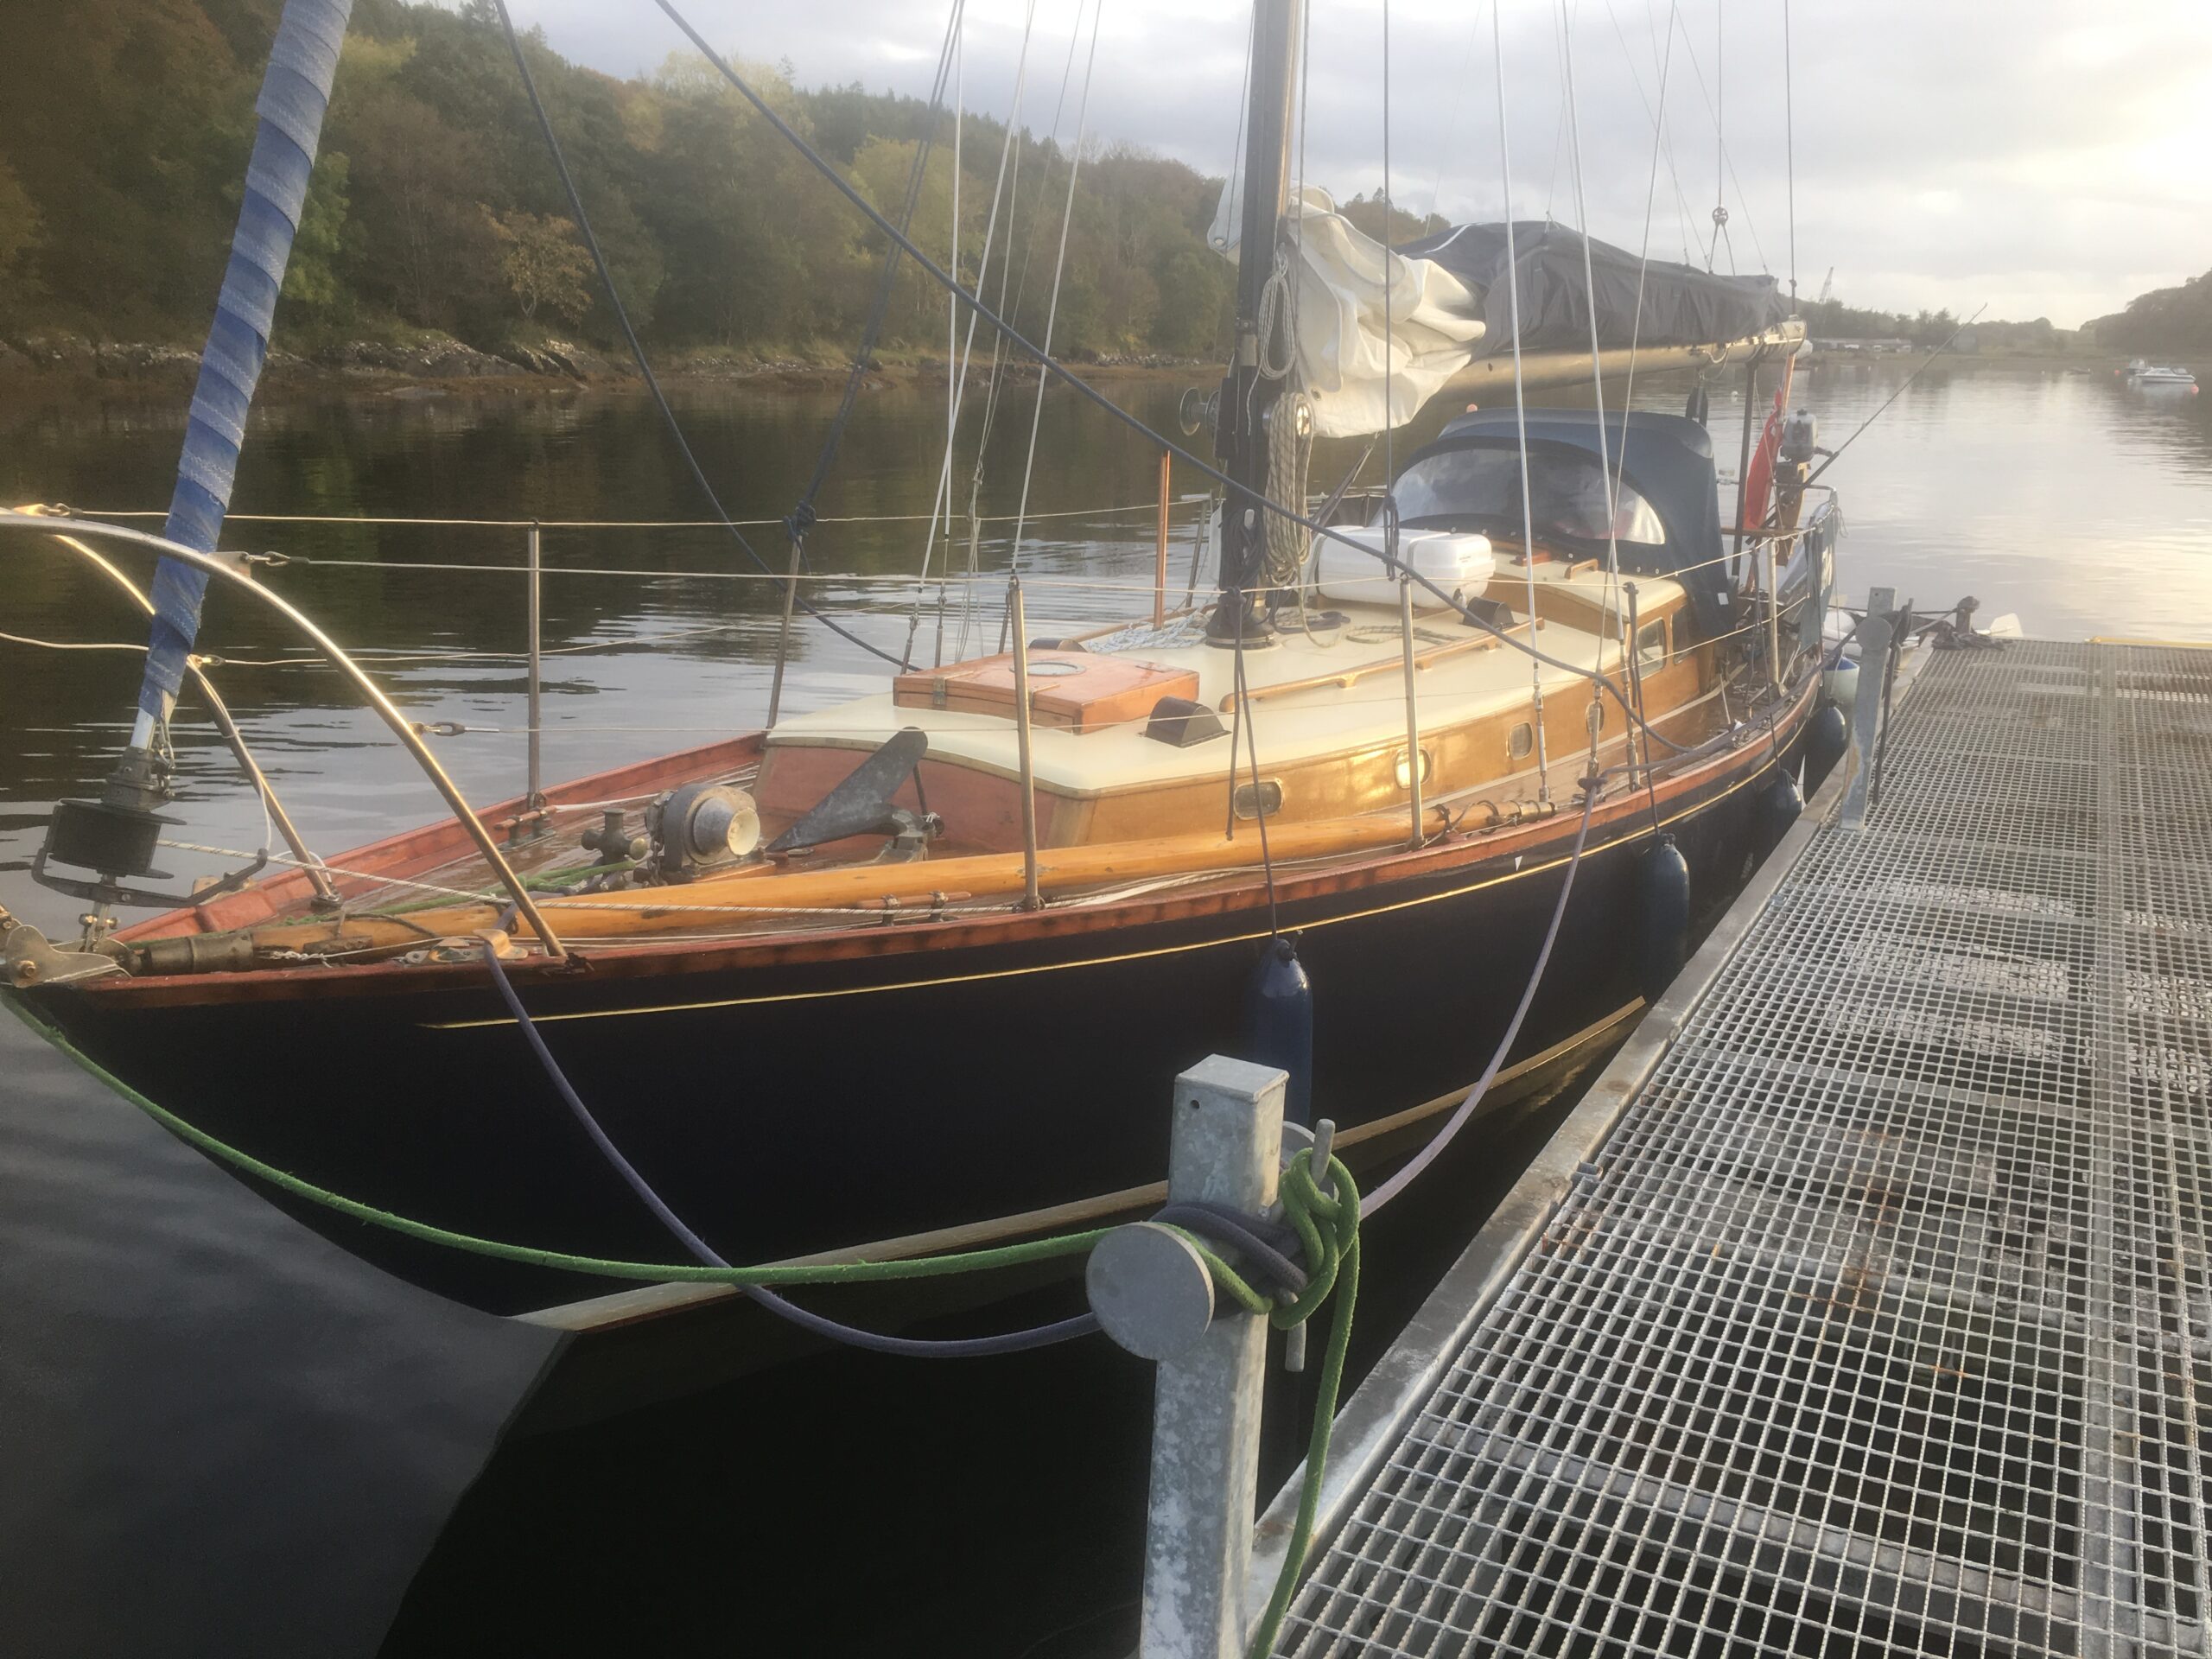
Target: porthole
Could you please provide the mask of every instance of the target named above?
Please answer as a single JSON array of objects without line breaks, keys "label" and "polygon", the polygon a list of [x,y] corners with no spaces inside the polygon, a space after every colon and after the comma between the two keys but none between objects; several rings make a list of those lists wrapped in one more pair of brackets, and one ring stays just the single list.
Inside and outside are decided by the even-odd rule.
[{"label": "porthole", "polygon": [[1534,752],[1534,734],[1532,722],[1523,721],[1515,725],[1509,734],[1509,758],[1516,760],[1526,758]]},{"label": "porthole", "polygon": [[[1402,791],[1408,791],[1412,786],[1413,774],[1409,754],[1406,752],[1401,752],[1395,757],[1394,770],[1397,786]],[[1421,753],[1421,777],[1424,786],[1428,782],[1433,768],[1432,757],[1425,748]]]},{"label": "porthole", "polygon": [[1279,780],[1262,779],[1256,785],[1249,783],[1237,785],[1233,794],[1233,811],[1237,819],[1255,820],[1264,815],[1280,814],[1283,798],[1282,786]]}]

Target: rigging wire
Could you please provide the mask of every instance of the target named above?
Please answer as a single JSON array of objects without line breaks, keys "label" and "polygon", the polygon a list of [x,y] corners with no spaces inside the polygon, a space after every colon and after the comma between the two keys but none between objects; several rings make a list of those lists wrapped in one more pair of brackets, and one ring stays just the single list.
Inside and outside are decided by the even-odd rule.
[{"label": "rigging wire", "polygon": [[[970,481],[971,523],[982,485],[990,442],[1013,371],[1012,359],[1003,334],[995,334],[984,412]],[[999,312],[1007,318],[1019,315],[1026,302],[1027,289],[1043,228],[1037,206],[1031,207],[1019,278],[1013,278],[1011,264],[1014,238],[1014,210],[1009,205],[1007,261],[1001,268]],[[1039,145],[1040,166],[1048,146],[1057,147],[1076,59],[1082,42],[1082,0],[1077,0],[1062,79],[1058,90],[1046,144]],[[957,653],[965,658],[976,627],[975,591],[972,586],[963,595],[963,613]],[[1028,472],[1025,471],[1025,498],[1022,512],[1012,516],[1017,526],[1012,545],[1018,550],[1020,524],[1030,517],[1025,507]],[[971,580],[978,576],[977,546],[971,537],[968,573]],[[1007,306],[1007,282],[1012,278],[1012,309]],[[1014,162],[1017,186],[1021,156],[1017,153]],[[1056,281],[1053,297],[1056,306],[1058,290]],[[1084,91],[1087,99],[1089,79],[1087,73]]]},{"label": "rigging wire", "polygon": [[[1433,185],[1427,217],[1423,221],[1424,226],[1439,213],[1442,183],[1457,149],[1462,101],[1455,99],[1451,105],[1436,174]],[[1455,85],[1465,85],[1471,76],[1483,7],[1478,6],[1471,14],[1466,48]],[[1491,10],[1495,11],[1497,0],[1485,0]]]},{"label": "rigging wire", "polygon": [[[1274,864],[1270,851],[1267,820],[1269,813],[1259,766],[1255,727],[1246,684],[1244,645],[1241,629],[1231,651],[1237,699],[1235,716],[1243,729],[1251,772],[1254,813],[1257,826],[1268,908],[1269,938],[1281,936]],[[1235,759],[1232,735],[1230,823],[1232,833],[1235,821]]]},{"label": "rigging wire", "polygon": [[[1079,95],[1073,145],[1070,153],[1068,185],[1054,267],[1042,347],[1046,355],[1051,353],[1065,270],[1065,264],[1087,130],[1087,110],[1095,66],[1096,46],[1104,0],[1094,0],[1084,78]],[[1010,552],[1012,569],[1018,573],[1021,566],[1022,538],[1025,527],[1043,408],[1051,378],[1040,373],[1033,412],[1033,419]],[[1078,0],[1077,28],[1080,30],[1082,0]],[[1005,626],[1011,626],[1010,611]]]},{"label": "rigging wire", "polygon": [[899,238],[919,266],[1000,331],[1010,344],[1113,421],[1137,433],[1211,480],[1244,497],[1254,512],[1273,514],[1375,558],[1390,573],[1406,575],[1472,627],[1498,638],[1504,645],[1580,678],[1591,677],[1623,709],[1625,718],[1655,741],[1680,753],[1684,747],[1654,732],[1636,711],[1627,693],[1599,671],[1565,662],[1494,626],[1430,579],[1395,558],[1344,536],[1302,513],[1238,484],[1230,475],[1122,407],[1039,347],[977,296],[963,288],[918,246],[915,245],[779,115],[715,49],[671,0],[654,2],[717,72],[860,213],[887,234]]},{"label": "rigging wire", "polygon": [[[1606,594],[1622,637],[1623,676],[1634,677],[1636,642],[1627,628],[1624,608],[1621,603],[1618,550],[1619,484],[1609,451],[1598,319],[1598,303],[1580,137],[1579,110],[1573,72],[1572,34],[1566,0],[1560,0],[1559,10],[1561,54],[1568,118],[1570,165],[1586,281],[1597,433],[1608,518],[1606,531]],[[1624,461],[1628,440],[1629,410],[1624,402],[1620,446]],[[1628,730],[1630,759],[1634,761],[1634,724]],[[1645,257],[1648,262],[1649,205],[1646,207]],[[1649,763],[1650,727],[1644,725],[1646,760]],[[1640,325],[1643,276],[1640,270],[1637,307]],[[1656,188],[1656,137],[1652,175]],[[1599,701],[1593,685],[1592,701]]]},{"label": "rigging wire", "polygon": [[[1007,248],[1001,258],[1001,308],[1005,283],[1004,271],[1011,264],[1013,206],[1007,182],[1010,159],[1018,192],[1020,118],[1037,1],[1029,0],[1017,60],[1012,99],[976,276],[975,289],[980,293],[988,276],[1002,202],[1006,203],[1008,228]],[[940,492],[948,541],[952,534],[951,467],[957,429],[957,411],[964,400],[978,316],[970,311],[965,340],[959,349],[957,375],[948,360],[949,397],[954,410],[949,426],[945,460],[940,480]],[[940,503],[932,503],[922,563],[922,580],[925,585]],[[941,566],[936,658],[942,663],[944,620],[947,590],[944,569]],[[918,591],[909,626],[907,647],[910,656],[925,595]],[[969,516],[976,522],[976,490],[980,488],[982,449],[979,441],[975,488],[970,489]],[[959,302],[956,290],[948,296],[949,311],[957,319]],[[995,366],[999,342],[994,338]],[[988,429],[987,404],[984,439]]]},{"label": "rigging wire", "polygon": [[[1715,73],[1713,102],[1716,148],[1716,200],[1713,216],[1714,228],[1712,249],[1708,251],[1707,270],[1711,272],[1727,219],[1725,200],[1726,165],[1725,130],[1725,32],[1724,0],[1715,0]],[[1732,273],[1734,263],[1731,243]]]},{"label": "rigging wire", "polygon": [[[1697,256],[1693,254],[1693,244],[1700,256],[1703,249],[1702,239],[1692,230],[1688,197],[1683,183],[1670,134],[1665,139],[1665,156],[1675,200],[1678,227],[1682,241],[1682,264],[1694,266]],[[1655,129],[1658,126],[1652,99],[1643,82],[1612,0],[1605,0],[1609,21],[1622,49],[1624,66],[1647,114],[1654,116]],[[1656,9],[1647,3],[1647,17],[1651,35],[1650,50],[1655,68],[1663,70]],[[1679,30],[1687,41],[1687,29],[1678,22],[1678,4],[1670,10],[1667,50],[1670,52],[1674,35]]]},{"label": "rigging wire", "polygon": [[[1585,275],[1597,431],[1608,515],[1606,571],[1608,600],[1619,610],[1616,595],[1619,577],[1618,535],[1618,499],[1609,450],[1598,320],[1598,305],[1579,132],[1579,115],[1573,73],[1571,32],[1566,0],[1561,0],[1558,9],[1569,138],[1570,168]],[[1624,450],[1627,423],[1624,410],[1622,436]]]},{"label": "rigging wire", "polygon": [[[804,539],[817,520],[813,503],[828,478],[887,317],[903,251],[896,240],[887,248],[883,266],[842,394],[810,479],[784,526],[804,557]],[[964,12],[965,0],[953,0],[933,83],[931,98],[906,183],[899,220],[902,228],[912,226],[936,137],[936,121],[950,73],[954,39]]]},{"label": "rigging wire", "polygon": [[[1522,334],[1517,274],[1517,253],[1512,202],[1511,159],[1503,62],[1501,6],[1492,4],[1493,55],[1508,254],[1509,312],[1514,371],[1515,411],[1520,462],[1528,614],[1533,623],[1536,616],[1536,581],[1525,397],[1522,378]],[[1539,800],[1549,801],[1548,747],[1540,664],[1531,658],[1530,668],[1539,776]]]},{"label": "rigging wire", "polygon": [[[961,270],[961,225],[960,193],[963,164],[963,144],[964,118],[964,20],[954,42],[954,114],[948,268],[957,280]],[[940,472],[939,494],[944,510],[944,525],[949,547],[952,537],[950,480],[957,423],[958,383],[953,368],[958,352],[959,305],[950,295],[947,295],[947,416],[944,459]],[[914,633],[918,625],[922,589],[926,584],[931,549],[938,523],[934,508],[919,571],[916,607],[910,623],[906,651],[911,658]],[[982,279],[980,266],[976,281]]]},{"label": "rigging wire", "polygon": [[[617,288],[526,60],[505,0],[494,0],[506,42],[569,201],[573,217],[593,258],[610,305],[641,374],[673,441],[718,520],[752,562],[765,572],[775,574],[728,513],[691,447],[652,365]],[[802,599],[798,607],[862,650],[905,671],[912,666],[903,656],[883,649],[841,625]]]},{"label": "rigging wire", "polygon": [[1390,0],[1382,0],[1381,10],[1382,56],[1382,213],[1381,235],[1384,338],[1384,468],[1386,499],[1395,481],[1394,442],[1396,422],[1394,398],[1393,270],[1392,228],[1390,83]]},{"label": "rigging wire", "polygon": [[1797,265],[1796,236],[1794,179],[1794,94],[1790,34],[1790,0],[1782,0],[1785,105],[1785,143],[1788,219],[1789,275],[1793,314],[1797,309]]},{"label": "rigging wire", "polygon": [[1944,353],[1961,334],[1975,322],[1987,306],[1986,302],[1962,321],[1897,387],[1885,402],[1866,418],[1808,477],[1806,483],[1808,488],[1819,479],[1864,432],[1885,413],[1933,362]]},{"label": "rigging wire", "polygon": [[1633,390],[1649,264],[1658,162],[1663,143],[1665,105],[1675,17],[1680,0],[1674,0],[1669,11],[1666,52],[1661,67],[1652,162],[1648,186],[1643,243],[1639,260],[1635,310],[1623,401],[1624,425],[1622,443],[1614,480],[1614,498],[1617,501],[1625,476],[1625,452],[1628,446],[1628,412],[1633,410]]},{"label": "rigging wire", "polygon": [[[1719,122],[1714,90],[1707,86],[1695,45],[1686,24],[1681,33],[1686,56],[1707,115],[1714,119],[1726,181],[1736,189],[1738,200],[1735,212],[1742,216],[1752,241],[1754,252],[1763,269],[1770,270],[1751,207],[1751,200],[1733,164],[1733,158],[1719,138]],[[1732,264],[1732,241],[1729,245]]]}]

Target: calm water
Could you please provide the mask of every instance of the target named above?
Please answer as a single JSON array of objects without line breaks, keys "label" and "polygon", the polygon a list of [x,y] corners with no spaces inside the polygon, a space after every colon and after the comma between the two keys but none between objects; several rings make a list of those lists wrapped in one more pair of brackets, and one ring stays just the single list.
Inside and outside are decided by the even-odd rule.
[{"label": "calm water", "polygon": [[[388,1650],[431,1653],[456,1645],[740,1645],[766,1651],[1047,1655],[1124,1651],[1132,1629],[1149,1379],[1146,1369],[1096,1343],[985,1366],[915,1367],[836,1356],[608,1426],[509,1447],[461,1509],[406,1603]],[[1841,556],[1847,592],[1884,582],[1931,607],[1969,593],[2049,637],[2113,633],[2212,639],[2212,418],[2201,399],[2131,394],[2106,377],[1971,368],[1931,370],[1834,469],[1851,527]],[[237,493],[241,511],[353,517],[667,518],[702,511],[645,404],[588,392],[556,399],[390,397],[289,404],[260,413]],[[757,724],[766,699],[777,597],[720,530],[547,531],[549,569],[545,594],[548,776],[565,777]],[[266,579],[377,664],[413,718],[464,724],[438,751],[475,796],[507,795],[522,782],[522,535],[511,528],[236,525],[232,543],[294,556]],[[864,397],[820,510],[875,519],[816,531],[810,592],[868,641],[921,653],[996,645],[998,587],[914,603],[927,512],[942,447],[943,389]],[[218,592],[202,645],[231,662],[214,674],[312,843],[333,852],[435,813],[435,799],[402,754],[280,629]],[[1148,514],[1096,511],[1152,499],[1154,461],[1128,434],[1060,396],[1046,399],[1030,506],[1044,518],[1026,543],[1033,632],[1141,607],[1153,563]],[[0,903],[59,926],[78,906],[31,886],[25,870],[50,802],[98,788],[128,722],[139,665],[128,652],[52,652],[0,641],[12,715],[0,736]],[[181,432],[175,408],[0,410],[0,493],[107,512],[163,505]],[[1377,1350],[1566,1108],[1565,1097],[1524,1108],[1504,1138],[1440,1166],[1425,1200],[1395,1210],[1370,1243],[1376,1282],[1363,1301],[1363,1349]],[[770,519],[790,509],[835,408],[830,393],[690,389],[683,416],[733,513]],[[49,640],[133,642],[143,629],[87,572],[10,540],[0,631]],[[261,844],[261,816],[201,718],[180,721],[185,837],[244,849]],[[878,666],[860,649],[802,622],[786,706],[815,706],[875,683]],[[1799,385],[1833,445],[1897,387],[1900,366],[1836,364]],[[984,474],[982,511],[1008,514],[1020,499],[1027,391],[1005,413]],[[1113,391],[1154,423],[1171,423],[1179,385],[1141,380]],[[130,1493],[55,1492],[52,1502],[111,1506],[104,1522],[129,1532]],[[1179,507],[1172,567],[1179,594],[1190,571],[1194,513]],[[67,1262],[32,1280],[67,1318],[76,1292]],[[102,1178],[90,1158],[54,1179],[58,1203]],[[1713,424],[1732,463],[1739,403],[1716,396]],[[1007,525],[986,526],[979,568],[1005,569]],[[1639,405],[1678,408],[1681,386],[1646,387]],[[271,1532],[255,1570],[282,1570],[283,1542]],[[779,566],[785,549],[773,528],[747,533]],[[1338,448],[1316,462],[1331,482],[1353,459]],[[179,878],[224,862],[177,853]]]},{"label": "calm water", "polygon": [[[2107,376],[1937,366],[1910,387],[1832,471],[1851,525],[1840,567],[1847,593],[1886,582],[1929,607],[1974,592],[1988,616],[2016,611],[2031,633],[2212,638],[2212,400],[2127,391]],[[236,494],[240,512],[443,518],[683,518],[704,511],[642,400],[587,392],[557,399],[380,397],[273,407],[259,413]],[[613,573],[549,576],[545,589],[547,776],[567,777],[756,724],[765,706],[777,597],[721,530],[548,531],[547,565]],[[236,524],[232,543],[304,558],[265,578],[355,650],[386,654],[382,677],[415,719],[464,723],[439,753],[477,797],[511,794],[522,780],[522,533],[508,528]],[[822,525],[810,540],[811,597],[875,645],[929,655],[958,647],[965,612],[979,649],[996,645],[1001,584],[914,591],[942,444],[944,391],[925,387],[863,396],[819,506],[825,516],[910,515],[908,520]],[[271,620],[220,591],[212,599],[203,647],[233,661],[214,675],[312,842],[327,854],[435,813],[435,800],[400,750]],[[1029,505],[1040,518],[1025,543],[1033,633],[1141,607],[1153,560],[1148,512],[1088,512],[1151,499],[1154,462],[1128,433],[1061,393],[1047,396]],[[110,765],[132,705],[139,661],[129,652],[51,652],[0,641],[13,715],[0,735],[0,903],[55,921],[73,907],[30,887],[23,873],[50,801],[94,788]],[[105,512],[165,505],[180,435],[176,409],[0,411],[0,495]],[[836,407],[832,393],[691,389],[683,410],[702,461],[737,517],[774,519],[791,507]],[[53,640],[133,642],[143,629],[88,571],[14,542],[0,631]],[[188,715],[177,728],[188,839],[245,849],[261,844],[261,814],[203,720]],[[786,707],[811,707],[875,684],[881,664],[823,628],[800,623]],[[1825,365],[1799,385],[1833,445],[1895,390],[1901,366]],[[1019,388],[1001,416],[980,498],[985,515],[1012,514],[1020,500],[1030,393]],[[1171,424],[1179,385],[1134,380],[1113,393],[1155,424]],[[1172,578],[1179,593],[1195,547],[1195,508],[1177,510]],[[1005,569],[1011,525],[986,524],[978,568]],[[1739,403],[1716,397],[1713,428],[1732,467]],[[779,569],[786,553],[773,525],[747,533]],[[1354,455],[1340,445],[1317,460],[1316,477],[1339,477]],[[1678,385],[1643,390],[1639,405],[1678,408]],[[177,854],[181,874],[221,866]]]}]

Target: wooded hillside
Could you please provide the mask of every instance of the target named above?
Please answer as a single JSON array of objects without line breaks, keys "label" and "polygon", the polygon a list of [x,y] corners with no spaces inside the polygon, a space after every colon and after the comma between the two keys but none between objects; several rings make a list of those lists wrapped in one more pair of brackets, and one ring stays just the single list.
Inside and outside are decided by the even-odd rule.
[{"label": "wooded hillside", "polygon": [[[5,31],[10,67],[0,92],[0,329],[199,345],[226,254],[278,0],[11,0]],[[307,212],[285,287],[279,340],[295,353],[342,338],[398,339],[435,329],[487,348],[555,333],[612,344],[614,330],[489,5],[357,0]],[[694,55],[677,54],[651,79],[620,80],[568,63],[535,37],[525,48],[626,302],[653,346],[755,352],[858,340],[884,245],[846,202]],[[1202,240],[1219,184],[1173,161],[1120,147],[1084,156],[1054,336],[1067,353],[1211,353],[1222,327],[1232,273]],[[936,130],[912,232],[943,262],[952,240],[952,119],[916,99],[794,85],[791,70],[752,67],[756,86],[880,208],[895,217],[920,138]],[[1033,338],[1042,334],[1071,159],[1027,132],[1016,145],[1012,218],[1002,217],[986,291],[997,295],[1004,251],[1014,255],[1007,302]],[[1005,128],[971,115],[963,124],[959,197],[963,276],[973,281]],[[944,302],[909,261],[886,326],[887,340],[942,349]]]},{"label": "wooded hillside", "polygon": [[2123,312],[2099,319],[2087,326],[2102,346],[2120,352],[2173,352],[2212,348],[2212,270],[2176,286],[2150,291],[2132,299]]}]

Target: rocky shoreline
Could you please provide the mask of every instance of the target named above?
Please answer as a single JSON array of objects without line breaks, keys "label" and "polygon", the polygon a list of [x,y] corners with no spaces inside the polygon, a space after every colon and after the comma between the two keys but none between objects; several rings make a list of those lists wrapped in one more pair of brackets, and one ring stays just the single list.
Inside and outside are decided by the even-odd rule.
[{"label": "rocky shoreline", "polygon": [[[341,341],[307,355],[272,349],[264,369],[264,388],[272,392],[452,393],[470,391],[549,391],[639,382],[629,362],[561,339],[486,351],[448,337],[411,344],[365,340]],[[168,345],[92,341],[73,334],[0,338],[0,395],[188,387],[200,363],[198,351]],[[661,377],[681,381],[754,381],[804,386],[842,383],[850,365],[791,358],[692,352],[654,365]],[[1081,365],[1087,373],[1189,372],[1203,365],[1185,359],[1144,355],[1096,358]],[[884,385],[944,378],[946,363],[941,359],[871,364],[870,382]]]}]

